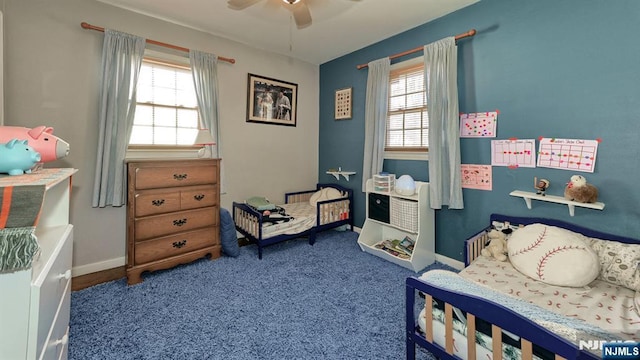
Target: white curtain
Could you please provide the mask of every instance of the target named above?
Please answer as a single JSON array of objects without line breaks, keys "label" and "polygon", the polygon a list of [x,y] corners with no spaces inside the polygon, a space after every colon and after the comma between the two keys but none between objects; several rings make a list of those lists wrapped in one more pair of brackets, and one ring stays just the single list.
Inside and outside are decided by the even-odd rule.
[{"label": "white curtain", "polygon": [[381,171],[383,166],[388,98],[389,84],[390,62],[390,58],[384,58],[368,63],[368,74],[366,94],[365,117],[365,131],[364,154],[362,178],[362,191],[366,192],[366,181]]},{"label": "white curtain", "polygon": [[[215,141],[215,145],[207,145],[211,157],[216,158],[221,158],[221,140],[219,132],[218,88],[217,59],[216,55],[195,50],[190,50],[189,54],[200,118],[200,128],[207,128]],[[220,177],[221,175],[220,184],[221,192],[225,192],[223,179],[225,174],[222,169],[223,165],[221,161]]]},{"label": "white curtain", "polygon": [[126,203],[126,175],[124,163],[126,152],[132,129],[136,103],[136,87],[144,53],[145,45],[145,39],[140,37],[108,29],[105,29],[101,64],[102,70],[100,108],[98,128],[99,133],[92,205],[94,207],[121,206]]},{"label": "white curtain", "polygon": [[454,37],[449,37],[424,46],[424,51],[426,96],[429,120],[429,172],[430,206],[434,209],[441,209],[443,205],[447,205],[450,209],[464,209],[461,182],[459,130],[459,113],[457,83],[457,48]]}]

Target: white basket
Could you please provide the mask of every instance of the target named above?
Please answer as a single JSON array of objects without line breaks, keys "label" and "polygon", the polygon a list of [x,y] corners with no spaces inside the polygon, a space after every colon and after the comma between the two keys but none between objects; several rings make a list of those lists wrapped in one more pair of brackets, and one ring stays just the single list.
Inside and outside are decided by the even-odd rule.
[{"label": "white basket", "polygon": [[418,202],[416,201],[402,199],[394,197],[390,197],[390,224],[397,227],[416,233],[418,230]]},{"label": "white basket", "polygon": [[389,174],[385,175],[374,175],[373,178],[374,191],[387,192],[394,191],[395,185],[395,174]]}]

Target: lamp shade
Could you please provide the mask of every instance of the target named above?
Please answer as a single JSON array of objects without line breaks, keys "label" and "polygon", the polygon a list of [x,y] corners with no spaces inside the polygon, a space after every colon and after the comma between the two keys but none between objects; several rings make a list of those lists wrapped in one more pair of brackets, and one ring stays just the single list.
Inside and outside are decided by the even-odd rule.
[{"label": "lamp shade", "polygon": [[208,129],[199,129],[195,139],[194,141],[194,145],[214,145],[215,141],[211,135]]}]

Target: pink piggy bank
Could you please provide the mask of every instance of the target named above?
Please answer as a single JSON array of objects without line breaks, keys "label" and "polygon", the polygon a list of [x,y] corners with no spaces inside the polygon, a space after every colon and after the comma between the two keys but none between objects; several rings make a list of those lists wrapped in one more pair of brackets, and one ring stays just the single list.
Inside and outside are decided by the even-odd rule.
[{"label": "pink piggy bank", "polygon": [[41,162],[47,162],[56,160],[67,156],[69,152],[69,144],[63,140],[53,135],[53,127],[40,126],[30,129],[31,128],[12,126],[0,126],[0,143],[6,143],[13,139],[27,140],[30,147],[31,147],[41,155]]}]

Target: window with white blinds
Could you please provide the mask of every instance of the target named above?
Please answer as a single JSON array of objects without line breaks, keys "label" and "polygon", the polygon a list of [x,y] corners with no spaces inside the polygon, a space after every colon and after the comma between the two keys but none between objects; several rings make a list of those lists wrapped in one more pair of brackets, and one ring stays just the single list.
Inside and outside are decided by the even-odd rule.
[{"label": "window with white blinds", "polygon": [[198,112],[197,101],[190,68],[187,66],[174,64],[160,60],[145,58],[143,61],[137,87],[137,102],[133,127],[129,145],[136,146],[156,145],[163,146],[188,146],[192,145],[198,130]]},{"label": "window with white blinds", "polygon": [[426,152],[428,148],[428,132],[429,126],[424,79],[424,66],[421,64],[392,70],[390,75],[388,113],[386,127],[385,151],[421,151]]}]

